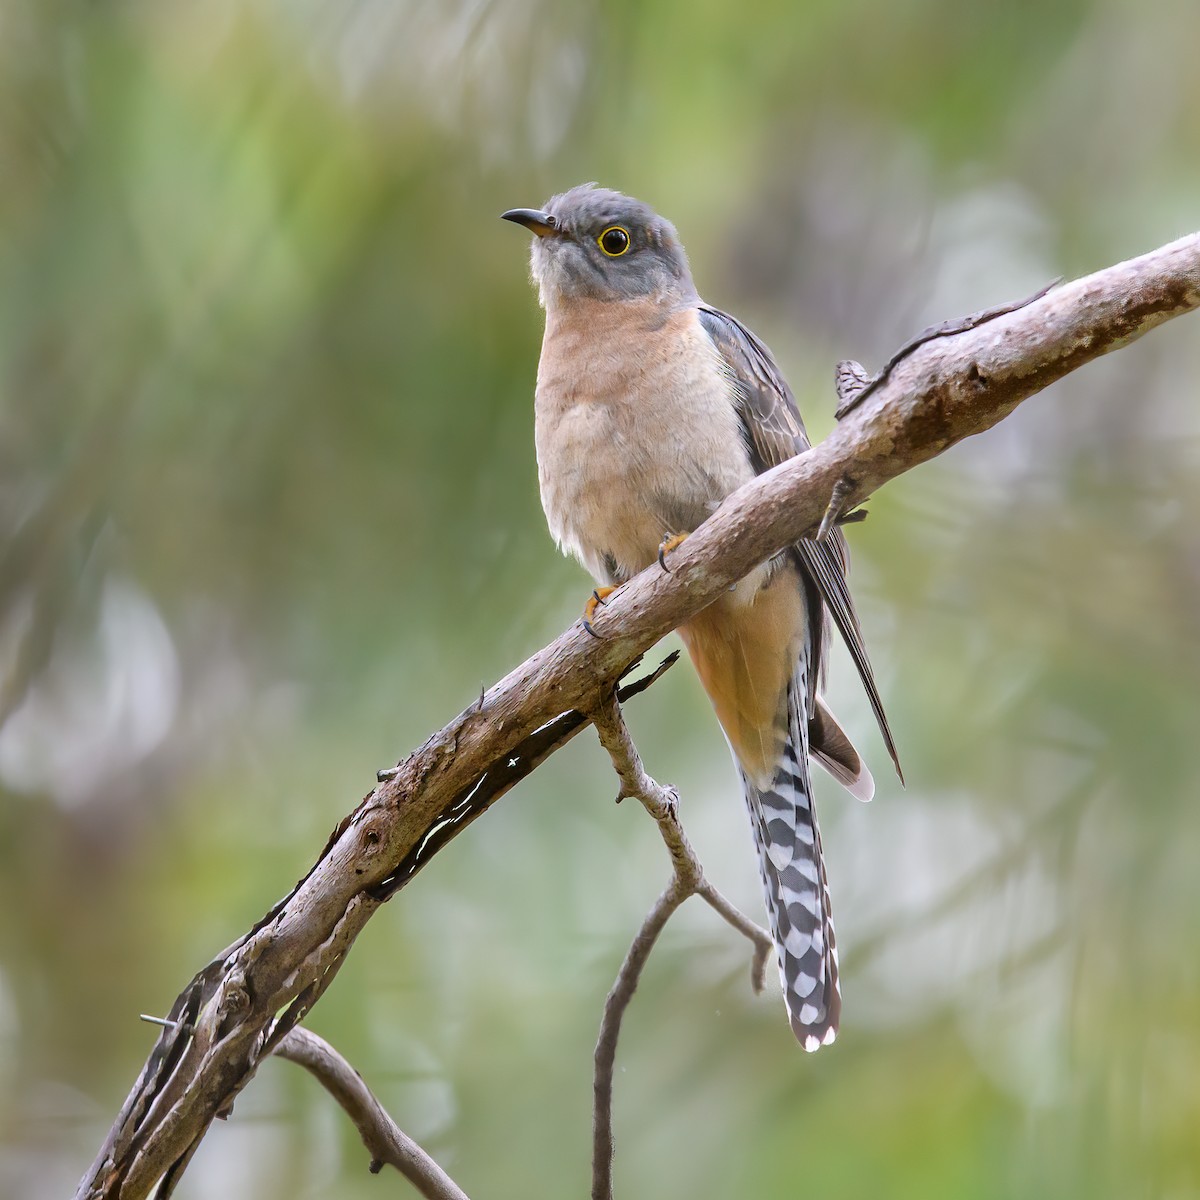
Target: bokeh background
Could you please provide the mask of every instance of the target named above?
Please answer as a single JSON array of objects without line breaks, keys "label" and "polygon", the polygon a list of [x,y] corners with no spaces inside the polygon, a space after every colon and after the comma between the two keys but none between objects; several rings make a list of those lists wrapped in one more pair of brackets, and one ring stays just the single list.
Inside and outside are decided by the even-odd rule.
[{"label": "bokeh background", "polygon": [[[536,492],[531,396],[541,328],[521,233],[497,215],[588,178],[640,195],[676,221],[706,298],[745,317],[773,346],[818,436],[831,427],[833,362],[850,355],[874,366],[917,329],[1145,251],[1200,225],[1200,8],[1191,0],[612,2],[220,0],[127,3],[3,0],[0,20],[0,1194],[34,1200],[68,1193],[87,1166],[155,1037],[138,1012],[164,1012],[186,980],[291,886],[374,777],[576,617],[590,584],[548,541]],[[878,799],[860,807],[822,779],[820,800],[844,966],[845,1022],[837,1046],[810,1058],[795,1047],[777,994],[749,995],[746,948],[703,908],[689,906],[668,929],[626,1024],[617,1085],[618,1191],[627,1196],[1200,1197],[1200,323],[1186,317],[1035,398],[998,429],[887,487],[851,535],[856,593],[910,782],[895,782],[845,656],[835,661],[832,701],[876,766]],[[358,1066],[394,1114],[477,1198],[586,1194],[593,1043],[604,991],[668,867],[652,826],[636,808],[613,806],[614,779],[585,735],[472,828],[374,921],[310,1022]],[[403,1181],[375,1179],[341,1111],[295,1066],[270,1062],[207,1140],[178,1193],[193,1200],[400,1194]],[[649,769],[680,787],[686,821],[715,881],[757,915],[758,886],[733,769],[699,686],[682,666],[630,707]]]}]

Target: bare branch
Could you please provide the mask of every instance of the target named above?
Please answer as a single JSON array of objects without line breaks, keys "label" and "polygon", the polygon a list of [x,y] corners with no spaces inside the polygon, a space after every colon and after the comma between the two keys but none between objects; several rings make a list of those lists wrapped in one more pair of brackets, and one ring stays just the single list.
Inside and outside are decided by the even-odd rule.
[{"label": "bare branch", "polygon": [[887,379],[892,369],[926,342],[966,332],[995,319],[1027,307],[1045,296],[1062,281],[1060,277],[1043,286],[1026,298],[1012,302],[1008,302],[971,314],[961,319],[945,321],[926,329],[900,347],[874,376],[868,376],[861,364],[848,360],[838,363],[835,372],[835,381],[839,402],[836,411],[837,418],[842,419]]},{"label": "bare branch", "polygon": [[429,1155],[399,1128],[367,1086],[357,1071],[326,1041],[305,1028],[297,1026],[291,1029],[276,1046],[275,1054],[303,1067],[313,1074],[351,1118],[371,1156],[370,1171],[375,1174],[386,1164],[394,1167],[428,1200],[468,1200],[467,1196]]},{"label": "bare branch", "polygon": [[654,567],[622,587],[595,616],[596,640],[577,624],[509,674],[412,754],[340,824],[309,874],[262,921],[204,968],[180,995],[157,1042],[76,1196],[142,1200],[160,1177],[176,1177],[215,1116],[226,1112],[261,1060],[315,1001],[372,913],[460,830],[584,726],[599,700],[649,647],[785,546],[815,533],[840,478],[854,480],[838,503],[847,512],[886,482],[1006,417],[1019,403],[1068,373],[1200,304],[1200,233],[1066,285],[1018,309],[921,343],[900,358],[823,443],[740,488],[673,554],[670,575]]},{"label": "bare branch", "polygon": [[774,948],[770,934],[750,920],[706,881],[701,863],[679,821],[677,793],[648,776],[621,712],[615,692],[592,713],[599,738],[609,755],[621,784],[617,799],[636,798],[655,821],[672,860],[673,877],[644,920],[629,949],[605,1002],[594,1058],[593,1163],[592,1200],[611,1200],[613,1151],[612,1102],[616,1050],[623,1016],[631,1001],[656,940],[673,913],[692,895],[698,895],[753,944],[752,985],[756,993],[762,990],[768,958]]},{"label": "bare branch", "polygon": [[594,1054],[593,1167],[592,1200],[612,1200],[612,1166],[614,1142],[612,1123],[613,1076],[617,1043],[623,1016],[636,990],[642,970],[660,933],[670,917],[690,893],[680,887],[674,878],[652,907],[631,944],[616,980],[605,1001],[600,1030]]}]

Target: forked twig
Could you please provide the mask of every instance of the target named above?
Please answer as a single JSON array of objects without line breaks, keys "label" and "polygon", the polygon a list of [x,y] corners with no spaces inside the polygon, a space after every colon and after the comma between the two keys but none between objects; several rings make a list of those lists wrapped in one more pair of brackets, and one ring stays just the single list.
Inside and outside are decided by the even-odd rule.
[{"label": "forked twig", "polygon": [[615,693],[611,692],[591,715],[600,740],[609,755],[621,784],[617,799],[636,798],[655,821],[672,861],[673,877],[647,914],[627,953],[614,984],[606,999],[594,1057],[593,1165],[592,1200],[612,1200],[612,1098],[616,1048],[623,1016],[636,990],[642,972],[657,939],[672,914],[692,895],[697,895],[754,945],[750,982],[756,994],[762,990],[773,943],[770,934],[747,917],[706,880],[701,863],[678,818],[678,794],[649,777],[627,727]]}]

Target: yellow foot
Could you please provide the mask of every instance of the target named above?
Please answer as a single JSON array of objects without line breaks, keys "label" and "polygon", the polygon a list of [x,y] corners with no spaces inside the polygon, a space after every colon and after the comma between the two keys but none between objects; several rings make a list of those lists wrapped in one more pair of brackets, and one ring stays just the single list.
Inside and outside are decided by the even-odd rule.
[{"label": "yellow foot", "polygon": [[666,536],[660,545],[657,556],[658,562],[661,568],[670,573],[665,561],[666,555],[675,549],[684,542],[688,535],[687,533]]},{"label": "yellow foot", "polygon": [[594,637],[599,638],[599,636],[592,627],[591,621],[595,614],[597,607],[604,604],[607,597],[617,590],[616,586],[602,586],[594,590],[584,607],[583,624],[586,631]]}]

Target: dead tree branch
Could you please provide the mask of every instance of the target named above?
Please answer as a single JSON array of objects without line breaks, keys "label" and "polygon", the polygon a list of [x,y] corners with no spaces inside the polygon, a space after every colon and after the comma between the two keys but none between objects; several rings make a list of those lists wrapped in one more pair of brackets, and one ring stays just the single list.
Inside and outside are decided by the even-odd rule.
[{"label": "dead tree branch", "polygon": [[742,487],[674,553],[670,575],[654,567],[620,589],[595,618],[596,640],[577,624],[500,681],[411,755],[345,818],[308,874],[263,920],[204,968],[180,995],[154,1048],[76,1196],[144,1198],[159,1179],[170,1189],[216,1116],[225,1115],[256,1069],[316,1002],[369,917],[455,834],[583,727],[619,677],[653,644],[783,547],[815,533],[839,483],[839,507],[846,512],[888,481],[1001,420],[1025,399],[1072,371],[1200,304],[1200,234],[1065,285],[1020,308],[924,341],[900,358],[823,443]]},{"label": "dead tree branch", "polygon": [[773,947],[771,934],[751,921],[706,881],[701,863],[678,819],[678,794],[649,777],[625,723],[615,693],[592,714],[600,741],[609,755],[621,784],[617,800],[636,798],[656,823],[673,864],[673,877],[644,920],[627,953],[614,984],[605,1001],[594,1059],[593,1165],[592,1200],[612,1200],[612,1164],[614,1144],[612,1120],[613,1081],[617,1043],[624,1014],[635,993],[643,969],[661,931],[675,911],[692,895],[699,895],[732,926],[753,943],[752,985],[756,993],[764,987],[766,966]]},{"label": "dead tree branch", "polygon": [[376,1174],[385,1165],[392,1165],[428,1200],[468,1200],[466,1195],[422,1148],[399,1128],[367,1086],[360,1075],[329,1043],[307,1029],[296,1026],[282,1039],[275,1051],[276,1056],[300,1065],[313,1074],[351,1118],[371,1156],[370,1170]]}]

